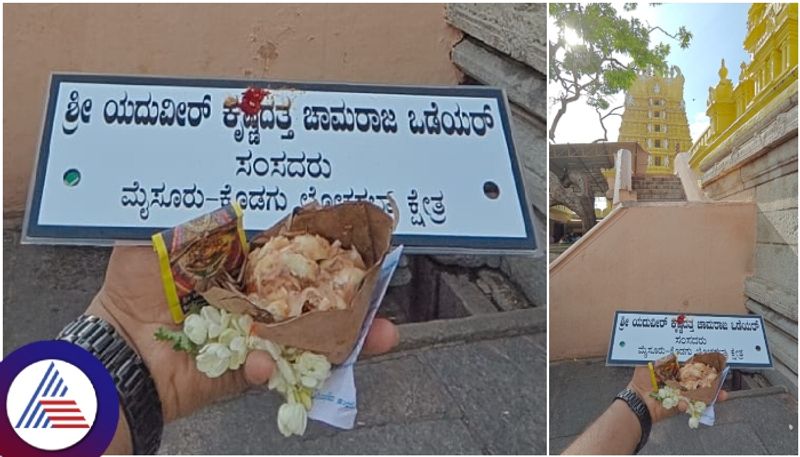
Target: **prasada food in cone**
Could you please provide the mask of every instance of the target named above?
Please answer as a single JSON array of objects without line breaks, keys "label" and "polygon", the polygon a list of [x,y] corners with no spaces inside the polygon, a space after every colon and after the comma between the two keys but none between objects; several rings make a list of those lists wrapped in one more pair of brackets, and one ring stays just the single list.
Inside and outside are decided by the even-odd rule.
[{"label": "prasada food in cone", "polygon": [[237,314],[253,316],[252,334],[274,343],[324,355],[332,364],[342,363],[353,349],[372,298],[382,261],[389,249],[395,221],[388,214],[369,202],[351,202],[325,207],[314,204],[299,208],[269,229],[255,236],[248,245],[243,232],[242,213],[236,205],[220,209],[154,236],[154,245],[159,255],[166,294],[173,317],[177,324],[192,310],[207,304]]}]

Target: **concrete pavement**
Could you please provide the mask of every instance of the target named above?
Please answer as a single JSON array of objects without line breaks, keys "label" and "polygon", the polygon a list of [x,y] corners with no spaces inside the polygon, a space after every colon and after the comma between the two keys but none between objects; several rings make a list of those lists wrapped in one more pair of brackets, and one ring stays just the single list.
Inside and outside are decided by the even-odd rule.
[{"label": "concrete pavement", "polygon": [[[279,398],[271,392],[257,391],[207,408],[193,416],[166,426],[161,454],[279,454],[283,453],[414,454],[540,454],[546,452],[546,316],[544,308],[528,308],[468,317],[400,325],[402,343],[396,352],[359,362],[356,368],[359,416],[354,430],[343,431],[311,421],[305,436],[286,439],[279,435],[275,421]],[[3,350],[5,355],[25,343],[53,337],[63,326],[83,311],[101,285],[110,248],[20,246],[18,231],[4,230],[4,299]]]},{"label": "concrete pavement", "polygon": [[[648,443],[640,454],[797,454],[797,399],[780,387],[757,388],[732,392],[729,400],[715,407],[717,421],[713,427],[700,426],[697,430],[689,429],[687,424],[688,416],[680,415],[654,425]],[[632,372],[632,368],[606,367],[602,359],[555,362],[550,367],[550,454],[559,454],[597,417],[603,412],[616,394],[629,382]]]}]

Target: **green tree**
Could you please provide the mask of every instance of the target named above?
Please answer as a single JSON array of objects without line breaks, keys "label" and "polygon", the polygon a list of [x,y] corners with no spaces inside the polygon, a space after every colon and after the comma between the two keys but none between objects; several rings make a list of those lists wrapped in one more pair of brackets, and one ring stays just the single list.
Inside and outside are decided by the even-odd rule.
[{"label": "green tree", "polygon": [[[587,104],[595,109],[605,137],[594,142],[607,141],[607,132],[604,122],[610,116],[621,116],[620,110],[623,106],[611,108],[609,100],[613,95],[630,88],[639,73],[646,72],[661,75],[667,74],[670,69],[666,60],[670,52],[670,45],[662,42],[651,46],[651,34],[658,32],[677,42],[681,48],[688,48],[693,35],[682,25],[676,32],[671,33],[658,26],[653,27],[637,18],[626,19],[610,4],[596,3],[592,4],[550,3],[549,13],[554,22],[558,35],[555,41],[549,41],[549,78],[561,87],[554,100],[558,108],[549,130],[549,141],[555,141],[555,133],[559,122],[571,104],[583,98]],[[623,10],[630,12],[636,9],[636,3],[624,4]]]}]

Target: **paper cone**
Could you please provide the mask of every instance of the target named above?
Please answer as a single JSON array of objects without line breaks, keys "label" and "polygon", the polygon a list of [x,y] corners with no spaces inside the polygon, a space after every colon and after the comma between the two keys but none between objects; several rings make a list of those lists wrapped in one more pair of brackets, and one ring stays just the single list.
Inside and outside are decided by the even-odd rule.
[{"label": "paper cone", "polygon": [[219,287],[212,287],[199,293],[211,305],[234,313],[249,314],[255,319],[252,334],[273,342],[325,355],[332,364],[340,364],[346,359],[355,344],[371,301],[383,258],[389,249],[394,223],[391,217],[373,204],[365,202],[350,202],[328,207],[312,205],[301,208],[251,240],[251,248],[259,247],[277,235],[294,236],[307,233],[319,235],[331,241],[339,240],[345,250],[354,246],[361,255],[367,268],[367,272],[348,309],[342,310],[311,311],[294,318],[279,322],[272,322],[269,314],[251,302],[244,294]]},{"label": "paper cone", "polygon": [[699,401],[709,404],[715,397],[720,384],[724,381],[722,377],[722,373],[726,366],[726,357],[722,354],[718,352],[713,352],[709,353],[697,353],[687,360],[684,365],[694,362],[700,362],[715,368],[717,370],[718,376],[713,385],[709,387],[692,390],[686,390],[681,387],[678,380],[669,380],[664,383],[669,386],[681,390],[682,395],[692,400]]}]

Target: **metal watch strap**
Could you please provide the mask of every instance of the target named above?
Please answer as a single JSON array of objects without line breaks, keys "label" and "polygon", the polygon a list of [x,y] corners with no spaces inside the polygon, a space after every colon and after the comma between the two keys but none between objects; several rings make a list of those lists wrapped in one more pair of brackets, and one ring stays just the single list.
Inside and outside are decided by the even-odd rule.
[{"label": "metal watch strap", "polygon": [[641,438],[634,452],[635,455],[642,449],[648,440],[652,425],[652,420],[648,408],[638,394],[629,388],[626,388],[619,393],[615,398],[615,402],[617,399],[621,400],[627,404],[637,417],[641,426]]},{"label": "metal watch strap", "polygon": [[163,415],[161,402],[149,371],[143,361],[111,324],[96,316],[82,315],[63,329],[56,338],[76,344],[89,352],[99,359],[110,373],[116,385],[122,409],[125,414],[132,438],[134,455],[154,455],[160,446],[163,429]]}]

